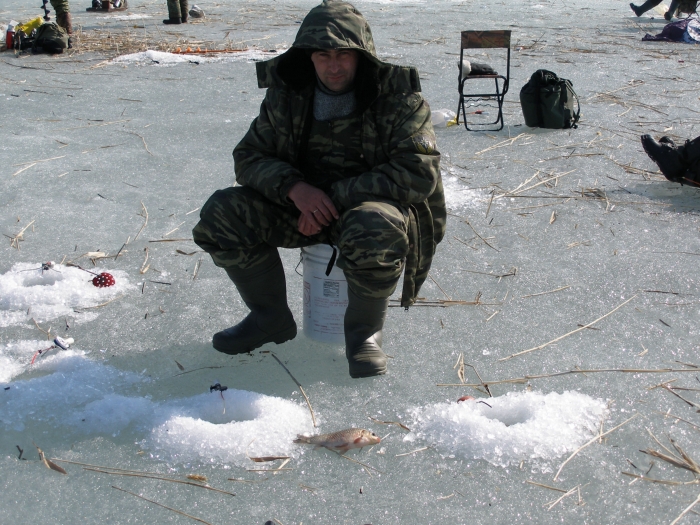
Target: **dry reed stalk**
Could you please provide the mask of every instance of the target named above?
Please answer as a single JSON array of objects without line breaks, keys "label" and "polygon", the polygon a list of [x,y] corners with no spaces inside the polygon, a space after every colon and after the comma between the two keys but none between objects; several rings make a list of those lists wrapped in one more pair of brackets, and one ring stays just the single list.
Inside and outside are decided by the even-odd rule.
[{"label": "dry reed stalk", "polygon": [[202,263],[202,257],[200,257],[195,265],[195,267],[193,273],[193,280],[196,279]]},{"label": "dry reed stalk", "polygon": [[700,502],[700,494],[699,494],[693,503],[691,503],[674,521],[669,525],[676,525],[687,513],[691,512],[692,508],[698,503]]},{"label": "dry reed stalk", "polygon": [[37,164],[35,161],[34,163],[30,164],[19,170],[12,175],[13,177],[23,172],[24,171],[29,169]]},{"label": "dry reed stalk", "polygon": [[542,349],[569,336],[581,331],[593,325],[607,317],[637,297],[637,294],[636,294],[603,316],[590,323],[583,326],[546,343],[511,355],[497,360],[500,361],[504,361],[538,350]]},{"label": "dry reed stalk", "polygon": [[[510,379],[485,382],[490,385],[503,384],[524,384],[532,380],[546,378],[555,377],[572,374],[609,373],[609,372],[630,373],[667,373],[690,372],[697,373],[697,370],[689,369],[676,369],[667,368],[663,369],[575,369],[557,373],[534,375],[527,375],[522,377]],[[462,386],[475,388],[481,386],[481,384],[471,384],[462,383],[458,384],[438,384],[435,386],[444,387],[457,387]]]},{"label": "dry reed stalk", "polygon": [[147,209],[141,200],[142,211],[139,215],[143,216],[145,220],[143,224],[136,235],[134,239],[134,241],[136,241],[146,226],[148,222],[148,213]]},{"label": "dry reed stalk", "polygon": [[406,426],[399,422],[389,421],[385,421],[379,420],[368,415],[368,419],[374,422],[382,424],[391,425],[395,425],[409,432],[410,432],[410,429]]},{"label": "dry reed stalk", "polygon": [[33,321],[37,329],[41,331],[43,333],[47,335],[47,339],[51,339],[51,327],[49,327],[48,331],[45,330],[41,328],[37,321],[33,318],[31,320]]},{"label": "dry reed stalk", "polygon": [[416,449],[412,451],[400,454],[395,455],[395,457],[401,457],[410,455],[427,450],[431,447],[427,446],[419,449]]},{"label": "dry reed stalk", "polygon": [[144,137],[138,133],[126,130],[121,130],[121,131],[137,136],[141,139],[146,150],[152,157],[153,155],[153,154],[149,149],[146,142]]},{"label": "dry reed stalk", "polygon": [[558,488],[543,484],[529,480],[526,480],[526,483],[544,488],[545,488],[563,493],[566,493],[567,491],[563,489]]},{"label": "dry reed stalk", "polygon": [[72,310],[79,313],[83,311],[88,310],[100,308],[105,306],[115,301],[124,297],[124,295],[120,295],[103,303],[93,306],[81,307],[76,307]]},{"label": "dry reed stalk", "polygon": [[161,236],[164,238],[178,230],[182,225],[186,223],[186,221],[181,222],[178,226],[166,233]]},{"label": "dry reed stalk", "polygon": [[543,295],[553,293],[570,288],[572,286],[568,285],[567,285],[550,291],[527,295],[521,297],[521,299]]},{"label": "dry reed stalk", "polygon": [[575,451],[562,464],[558,470],[553,480],[557,482],[559,475],[566,464],[572,459],[581,451],[596,441],[609,434],[621,427],[630,421],[638,416],[640,414],[636,414],[623,422],[612,429],[602,434],[597,434],[595,437]]},{"label": "dry reed stalk", "polygon": [[557,499],[551,502],[546,503],[545,506],[548,506],[547,510],[551,510],[553,508],[558,504],[564,499],[569,496],[575,493],[579,490],[580,486],[578,484],[577,486],[567,491],[561,496]]},{"label": "dry reed stalk", "polygon": [[700,426],[697,425],[678,416],[673,415],[669,413],[664,412],[656,411],[658,413],[665,416],[666,417],[670,417],[688,424],[697,429],[700,430]]},{"label": "dry reed stalk", "polygon": [[311,415],[313,425],[316,429],[317,425],[314,413],[309,399],[304,390],[302,386],[289,370],[273,352],[270,352],[270,354],[285,370],[292,379],[297,385],[299,387],[300,391],[305,399]]},{"label": "dry reed stalk", "polygon": [[11,246],[20,251],[19,242],[24,240],[23,235],[26,230],[36,222],[33,220],[23,228],[16,234],[12,236],[4,235],[9,238],[10,238],[11,242]]},{"label": "dry reed stalk", "polygon": [[512,146],[518,139],[523,138],[523,139],[532,137],[532,134],[522,133],[515,137],[502,141],[495,145],[475,153],[474,156],[477,156],[489,151],[506,146]]},{"label": "dry reed stalk", "polygon": [[235,493],[231,493],[220,489],[215,488],[205,484],[197,483],[190,481],[172,479],[160,476],[128,472],[104,470],[90,467],[84,467],[83,470],[114,475],[133,477],[137,477],[147,479],[153,479],[198,487],[232,496],[235,496]]},{"label": "dry reed stalk", "polygon": [[136,494],[127,490],[114,486],[111,487],[115,489],[129,494],[136,497],[144,500],[171,511],[197,521],[206,525],[212,525],[212,524],[199,518],[190,515],[183,512],[167,506],[157,502]]},{"label": "dry reed stalk", "polygon": [[430,277],[431,281],[436,285],[445,296],[449,302],[450,301],[453,299],[444,291],[444,290],[439,284],[432,276],[429,272],[428,274],[428,277]]},{"label": "dry reed stalk", "polygon": [[141,275],[142,274],[145,274],[151,266],[147,264],[149,257],[149,252],[148,247],[144,248],[145,257],[143,262],[139,271]]}]

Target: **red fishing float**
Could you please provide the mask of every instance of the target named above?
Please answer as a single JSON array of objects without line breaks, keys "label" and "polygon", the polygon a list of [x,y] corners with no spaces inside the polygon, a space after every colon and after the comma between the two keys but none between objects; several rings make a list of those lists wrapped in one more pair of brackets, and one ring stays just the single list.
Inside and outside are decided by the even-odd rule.
[{"label": "red fishing float", "polygon": [[93,278],[92,282],[94,286],[100,288],[113,286],[115,284],[115,280],[113,276],[109,273],[103,272]]}]

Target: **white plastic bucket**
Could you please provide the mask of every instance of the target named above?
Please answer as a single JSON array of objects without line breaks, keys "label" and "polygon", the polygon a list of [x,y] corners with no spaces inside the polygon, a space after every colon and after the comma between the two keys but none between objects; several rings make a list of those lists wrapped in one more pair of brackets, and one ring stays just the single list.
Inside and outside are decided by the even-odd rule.
[{"label": "white plastic bucket", "polygon": [[343,271],[335,265],[327,277],[325,273],[333,252],[330,246],[321,244],[302,248],[303,276],[303,332],[305,336],[317,341],[329,343],[344,343],[344,317],[348,302],[347,283]]}]

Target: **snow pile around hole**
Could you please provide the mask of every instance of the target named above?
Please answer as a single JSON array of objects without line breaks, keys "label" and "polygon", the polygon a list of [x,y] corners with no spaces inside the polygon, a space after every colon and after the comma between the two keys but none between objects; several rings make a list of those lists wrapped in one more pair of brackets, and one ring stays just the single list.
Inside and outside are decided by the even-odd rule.
[{"label": "snow pile around hole", "polygon": [[284,399],[247,391],[229,389],[223,393],[224,401],[218,392],[210,393],[206,384],[206,393],[156,403],[139,391],[152,380],[142,374],[121,371],[111,366],[90,360],[85,353],[71,349],[41,358],[30,367],[28,363],[36,349],[46,347],[46,341],[25,341],[7,346],[7,352],[0,355],[0,366],[6,362],[11,372],[0,375],[0,385],[10,376],[25,372],[35,374],[35,378],[14,380],[2,394],[4,403],[0,406],[0,431],[30,431],[38,425],[47,425],[58,430],[63,438],[70,439],[82,436],[107,436],[116,437],[125,432],[138,439],[143,447],[152,451],[155,457],[169,462],[232,463],[239,465],[250,464],[245,454],[256,455],[288,454],[297,449],[292,442],[296,434],[311,430],[311,421],[307,408]]},{"label": "snow pile around hole", "polygon": [[410,410],[409,414],[414,420],[411,426],[412,432],[405,437],[406,441],[424,440],[428,442],[444,455],[472,460],[482,459],[501,467],[519,464],[523,460],[529,461],[536,470],[551,471],[550,461],[575,450],[591,438],[607,413],[606,402],[577,392],[566,392],[561,394],[555,393],[546,394],[535,392],[509,393],[499,397],[455,403],[440,403]]},{"label": "snow pile around hole", "polygon": [[144,444],[147,448],[154,448],[165,455],[183,462],[205,461],[215,463],[223,462],[249,466],[250,462],[247,456],[291,455],[299,449],[291,443],[297,434],[307,432],[312,428],[308,409],[290,401],[253,392],[229,389],[223,393],[225,400],[225,407],[220,395],[207,393],[170,403],[162,409],[170,415],[165,422],[155,428]]},{"label": "snow pile around hole", "polygon": [[182,63],[195,63],[200,64],[212,62],[255,61],[267,59],[278,54],[277,51],[273,52],[257,50],[248,50],[239,52],[223,53],[214,53],[210,55],[184,54],[177,54],[151,50],[120,56],[113,59],[113,62],[122,63],[133,63],[139,65],[150,65],[154,64],[163,65],[174,65]]},{"label": "snow pile around hole", "polygon": [[130,288],[126,272],[115,270],[92,270],[96,273],[107,272],[112,274],[117,282],[113,287],[96,288],[91,282],[94,276],[80,269],[56,264],[53,269],[42,271],[40,263],[17,263],[6,274],[0,274],[0,327],[21,325],[33,318],[38,322],[44,322],[69,314],[78,321],[86,321],[100,315],[95,311],[83,314],[76,313],[73,309],[95,306],[122,294]]},{"label": "snow pile around hole", "polygon": [[152,18],[151,15],[139,14],[129,14],[127,15],[116,15],[108,16],[96,17],[96,19],[107,20],[120,20],[118,21],[130,20],[147,19]]}]

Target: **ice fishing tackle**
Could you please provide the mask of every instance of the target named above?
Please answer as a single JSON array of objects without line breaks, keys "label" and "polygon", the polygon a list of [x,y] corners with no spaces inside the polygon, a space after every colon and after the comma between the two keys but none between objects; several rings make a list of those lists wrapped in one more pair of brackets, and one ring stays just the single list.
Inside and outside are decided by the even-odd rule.
[{"label": "ice fishing tackle", "polygon": [[41,267],[36,269],[20,270],[20,272],[33,271],[40,270],[42,275],[43,275],[44,272],[48,272],[50,270],[56,271],[57,273],[61,273],[61,272],[55,269],[55,265],[54,261],[47,261],[46,263],[42,263]]},{"label": "ice fishing tackle", "polygon": [[45,14],[44,17],[43,17],[45,21],[49,21],[50,20],[50,16],[49,15],[50,11],[47,7],[47,5],[49,2],[49,0],[43,0],[43,5],[39,8],[43,8]]},{"label": "ice fishing tackle", "polygon": [[217,390],[220,394],[223,404],[223,414],[225,414],[226,407],[225,406],[225,399],[223,395],[223,392],[227,390],[229,388],[227,386],[223,386],[217,381],[212,385],[210,387],[210,393],[212,393]]},{"label": "ice fishing tackle", "polygon": [[69,349],[70,345],[74,343],[74,339],[70,338],[64,339],[58,336],[53,339],[53,345],[45,349],[41,349],[36,352],[32,358],[30,365],[33,365],[37,357],[38,357],[53,349],[58,348],[65,350]]}]

